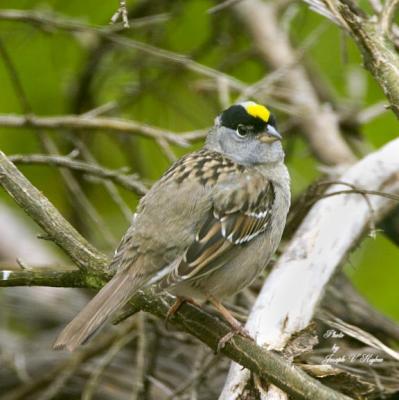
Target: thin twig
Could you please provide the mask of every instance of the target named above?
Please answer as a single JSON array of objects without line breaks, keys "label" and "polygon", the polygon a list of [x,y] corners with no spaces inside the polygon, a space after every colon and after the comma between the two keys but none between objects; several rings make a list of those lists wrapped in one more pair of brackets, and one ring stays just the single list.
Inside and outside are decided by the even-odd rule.
[{"label": "thin twig", "polygon": [[122,132],[128,134],[135,134],[154,139],[162,138],[174,144],[184,147],[188,146],[188,142],[182,137],[172,132],[134,121],[115,118],[106,117],[88,118],[84,116],[74,115],[51,116],[51,117],[31,115],[22,115],[0,114],[0,126],[5,127],[24,128],[28,127],[35,128],[42,128],[51,130],[64,129],[62,128],[77,130],[83,133],[89,131],[101,129],[111,131]]},{"label": "thin twig", "polygon": [[240,91],[244,89],[246,85],[241,81],[229,75],[197,62],[184,55],[160,48],[138,41],[115,34],[111,30],[97,27],[86,24],[80,22],[72,21],[64,17],[45,14],[36,12],[13,10],[0,11],[0,19],[12,19],[14,20],[41,26],[48,26],[69,31],[89,31],[97,34],[109,41],[125,47],[132,48],[136,50],[171,63],[179,65],[186,69],[194,72],[214,79],[225,78],[226,80],[233,89]]},{"label": "thin twig", "polygon": [[389,37],[391,32],[393,19],[397,10],[398,2],[398,0],[385,0],[380,16],[380,26],[383,33]]},{"label": "thin twig", "polygon": [[75,160],[67,156],[54,156],[38,154],[30,154],[28,155],[10,155],[8,159],[16,164],[30,164],[54,166],[58,166],[85,173],[104,179],[108,179],[118,184],[131,192],[141,195],[145,194],[149,189],[140,181],[136,175],[129,175],[117,170],[111,170],[95,164]]},{"label": "thin twig", "polygon": [[388,0],[381,13],[382,22],[376,18],[370,18],[357,6],[352,2],[337,0],[305,0],[309,4],[319,4],[319,9],[313,8],[316,12],[320,12],[324,16],[323,10],[332,11],[341,22],[341,26],[351,34],[363,57],[365,67],[373,76],[382,89],[385,95],[389,101],[391,109],[395,114],[399,119],[399,57],[392,47],[392,43],[387,39],[386,34],[391,28],[391,21],[397,5],[397,0]]},{"label": "thin twig", "polygon": [[[66,184],[72,195],[72,199],[77,202],[79,206],[92,221],[96,225],[100,227],[99,230],[109,245],[113,247],[115,240],[105,223],[102,217],[91,203],[75,178],[70,171],[61,169],[60,172]],[[16,68],[11,58],[0,39],[0,52],[3,58],[21,106],[23,112],[28,115],[33,114],[33,109],[31,106],[23,87]],[[59,154],[58,148],[55,142],[47,134],[37,127],[36,133],[43,148],[50,154]]]},{"label": "thin twig", "polygon": [[399,201],[399,196],[397,195],[377,191],[360,189],[356,188],[358,189],[352,189],[337,191],[332,192],[324,194],[320,196],[319,195],[319,199],[322,199],[338,195],[345,194],[355,194],[370,195],[374,195],[384,197],[390,199],[390,200]]},{"label": "thin twig", "polygon": [[[127,222],[131,221],[132,212],[122,197],[119,193],[113,182],[109,182],[108,180],[103,181],[104,185],[110,196],[114,201],[121,211]],[[77,148],[84,159],[93,164],[99,165],[98,163],[86,144],[80,137],[81,136],[71,133],[70,136],[72,142]],[[118,106],[118,103],[115,101],[111,101],[93,109],[86,112],[83,115],[87,117],[96,117]]]},{"label": "thin twig", "polygon": [[160,138],[156,140],[156,141],[160,148],[163,153],[169,162],[173,163],[174,162],[178,159],[177,158],[172,149],[172,148],[168,142],[164,138]]},{"label": "thin twig", "polygon": [[[126,221],[130,223],[132,216],[132,212],[122,197],[119,193],[113,181],[106,179],[103,182],[103,183],[110,196],[121,211]],[[78,148],[82,158],[86,159],[91,165],[95,165],[101,168],[95,158],[92,154],[89,149],[84,142],[78,135],[72,135],[74,145]],[[130,184],[131,183],[138,184],[141,188],[136,187],[140,191],[134,191],[135,193],[140,194],[144,194],[143,189],[146,189],[145,185],[134,175],[130,175],[128,178]]]},{"label": "thin twig", "polygon": [[388,111],[386,101],[380,101],[359,111],[355,116],[354,118],[356,123],[360,125],[362,125],[366,124],[370,122],[374,119],[380,116]]},{"label": "thin twig", "polygon": [[24,90],[20,79],[19,78],[17,71],[8,52],[1,39],[0,40],[0,54],[6,67],[8,73],[15,92],[21,107],[23,113],[28,114],[32,112],[32,110]]},{"label": "thin twig", "polygon": [[123,335],[118,338],[109,348],[106,352],[104,356],[100,361],[98,365],[91,375],[84,388],[81,398],[83,400],[91,400],[95,392],[98,387],[101,376],[105,370],[113,360],[120,351],[128,344],[138,336],[136,330],[131,332],[127,332]]},{"label": "thin twig", "polygon": [[[29,23],[35,26],[40,27],[47,31],[55,29],[59,29],[71,32],[79,32],[87,30],[88,25],[81,21],[49,12],[44,12],[32,10],[25,10],[9,9],[7,10],[0,10],[0,20],[4,20]],[[129,20],[130,29],[141,29],[156,24],[162,23],[167,21],[171,18],[167,12],[133,19]],[[117,32],[121,30],[121,28],[118,24],[105,27],[93,26],[91,28],[100,28],[104,31],[113,32]]]},{"label": "thin twig", "polygon": [[[368,206],[370,214],[369,224],[370,230],[370,235],[375,237],[376,225],[376,220],[374,211],[370,201],[367,195],[372,193],[368,193],[355,185],[351,183],[339,181],[333,181],[326,181],[318,182],[315,186],[330,185],[343,185],[352,188],[352,192],[361,194],[366,202]],[[328,193],[320,196],[316,196],[316,200],[320,200],[320,199],[329,197],[332,193]],[[341,195],[346,192],[347,193],[351,191],[341,191]],[[340,192],[332,192],[338,194]],[[391,195],[388,192],[387,195]]]},{"label": "thin twig", "polygon": [[138,400],[142,399],[143,395],[146,377],[146,366],[148,355],[148,348],[146,326],[146,316],[142,313],[137,316],[138,320],[138,338],[136,358],[135,374],[135,378],[131,395],[130,400]]},{"label": "thin twig", "polygon": [[219,357],[214,355],[209,355],[209,353],[204,353],[203,349],[199,349],[199,356],[194,364],[193,370],[191,376],[176,389],[166,400],[175,400],[185,393],[191,388],[194,388],[200,379],[206,374],[210,372],[211,366],[215,364]]},{"label": "thin twig", "polygon": [[214,14],[231,6],[243,0],[226,0],[208,9],[207,12],[209,14]]},{"label": "thin twig", "polygon": [[[2,393],[2,400],[23,400],[41,391],[46,388],[41,398],[47,400],[52,399],[66,383],[68,380],[84,362],[96,356],[109,347],[114,341],[124,337],[132,328],[132,324],[128,324],[121,329],[116,330],[106,335],[102,335],[86,347],[81,349],[66,360],[57,364],[54,368],[44,374],[40,374],[37,378],[7,393]],[[36,396],[35,398],[40,398]]]}]

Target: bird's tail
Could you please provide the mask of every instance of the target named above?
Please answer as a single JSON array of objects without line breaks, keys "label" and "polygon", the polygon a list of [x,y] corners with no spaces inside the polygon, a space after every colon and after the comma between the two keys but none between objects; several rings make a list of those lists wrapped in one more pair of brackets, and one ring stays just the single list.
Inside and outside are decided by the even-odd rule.
[{"label": "bird's tail", "polygon": [[78,346],[83,343],[101,327],[111,316],[116,311],[121,308],[138,289],[144,284],[143,279],[138,279],[137,275],[133,273],[130,268],[126,268],[125,270],[117,273],[97,294],[61,332],[53,346],[54,349],[67,349],[72,352]]}]

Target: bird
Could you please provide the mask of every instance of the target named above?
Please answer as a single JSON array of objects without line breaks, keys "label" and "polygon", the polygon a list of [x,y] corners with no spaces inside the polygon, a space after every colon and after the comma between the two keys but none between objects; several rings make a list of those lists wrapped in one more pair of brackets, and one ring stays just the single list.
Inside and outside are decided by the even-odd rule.
[{"label": "bird", "polygon": [[202,148],[184,156],[174,163],[141,199],[128,229],[116,250],[110,265],[111,269],[117,271],[113,277],[60,333],[53,347],[72,351],[85,342],[118,311],[122,308],[137,291],[150,286],[156,288],[159,293],[168,292],[176,297],[176,302],[167,315],[173,314],[184,301],[193,301],[199,304],[209,301],[233,329],[224,339],[229,340],[236,332],[246,335],[246,331],[221,301],[244,289],[264,270],[280,243],[290,205],[290,177],[284,161],[284,153],[281,134],[277,130],[275,118],[267,107],[252,101],[245,101],[230,106],[217,116]]}]

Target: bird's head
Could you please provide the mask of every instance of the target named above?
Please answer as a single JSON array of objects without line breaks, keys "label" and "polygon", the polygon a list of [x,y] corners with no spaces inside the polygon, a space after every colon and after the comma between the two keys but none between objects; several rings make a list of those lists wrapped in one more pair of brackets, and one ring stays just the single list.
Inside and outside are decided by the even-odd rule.
[{"label": "bird's head", "polygon": [[282,138],[276,127],[276,123],[275,119],[268,109],[264,106],[251,101],[236,104],[231,106],[222,112],[215,120],[215,124],[209,133],[206,146],[210,149],[221,152],[240,164],[249,165],[273,163],[283,161],[284,155],[281,143]]}]

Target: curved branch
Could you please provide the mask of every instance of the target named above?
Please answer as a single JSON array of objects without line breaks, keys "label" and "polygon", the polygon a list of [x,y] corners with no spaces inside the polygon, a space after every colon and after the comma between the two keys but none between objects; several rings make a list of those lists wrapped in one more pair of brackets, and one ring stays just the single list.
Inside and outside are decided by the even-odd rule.
[{"label": "curved branch", "polygon": [[353,38],[362,54],[365,66],[373,76],[376,81],[382,89],[390,103],[390,107],[395,114],[398,119],[399,117],[399,57],[392,44],[387,39],[382,32],[378,24],[370,20],[366,20],[362,17],[355,14],[346,4],[338,3],[338,9],[349,27]]},{"label": "curved branch", "polygon": [[389,31],[391,27],[392,18],[396,10],[397,4],[397,0],[390,0],[386,2],[379,21],[376,16],[372,17],[368,17],[352,1],[334,0],[323,1],[311,0],[303,0],[310,5],[310,9],[324,16],[331,15],[335,20],[339,21],[339,25],[352,36],[363,57],[365,67],[367,68],[381,88],[390,103],[390,107],[398,119],[399,117],[399,57],[393,43],[389,39]]},{"label": "curved branch", "polygon": [[126,175],[117,170],[111,170],[92,163],[75,160],[70,157],[60,156],[54,156],[38,154],[31,154],[27,155],[13,155],[9,156],[10,161],[16,164],[56,165],[55,166],[63,167],[95,176],[104,179],[108,179],[130,191],[141,195],[145,194],[148,190],[146,186],[134,175]]},{"label": "curved branch", "polygon": [[[301,399],[336,400],[344,400],[348,398],[324,386],[301,370],[277,354],[267,351],[248,339],[240,337],[236,337],[223,348],[222,353],[260,376],[269,380],[296,398]],[[184,305],[174,317],[172,321],[185,331],[191,334],[216,351],[220,339],[229,332],[230,328],[215,317],[192,305]],[[88,286],[83,274],[79,271],[56,271],[35,269],[37,270],[9,271],[0,271],[0,287],[21,286],[83,287]],[[173,297],[155,295],[148,290],[141,292],[132,299],[134,306],[134,311],[143,310],[165,319],[174,302]]]},{"label": "curved branch", "polygon": [[0,183],[3,187],[17,203],[49,236],[82,270],[88,273],[95,272],[102,273],[106,269],[108,262],[107,257],[99,252],[70,225],[44,195],[32,185],[8,159],[4,153],[0,151]]},{"label": "curved branch", "polygon": [[41,13],[36,11],[16,10],[2,10],[0,13],[0,19],[17,21],[29,23],[34,26],[37,25],[46,28],[50,27],[61,29],[68,31],[84,31],[94,33],[111,42],[124,47],[131,48],[154,57],[170,63],[179,65],[184,68],[191,71],[204,76],[215,79],[224,79],[234,90],[242,91],[246,86],[242,81],[222,72],[195,61],[187,56],[157,47],[135,40],[115,34],[112,29],[93,26],[58,15]]},{"label": "curved branch", "polygon": [[[315,379],[311,378],[296,366],[277,354],[259,346],[251,340],[236,335],[221,351],[224,355],[261,377],[270,381],[296,399],[321,400],[349,400],[349,398],[321,384]],[[172,320],[182,329],[196,337],[216,352],[220,338],[229,332],[230,328],[219,320],[193,305],[185,303]],[[145,294],[141,294],[139,302],[142,310],[147,311],[161,318],[166,318],[167,312],[174,303],[174,299],[169,296],[168,298]]]},{"label": "curved branch", "polygon": [[[81,267],[87,286],[98,287],[102,286],[102,278],[107,265],[106,258],[79,235],[40,192],[30,184],[1,151],[0,153],[0,182],[3,186],[16,201],[54,240]],[[312,400],[316,398],[320,400],[348,400],[348,398],[323,385],[316,380],[288,361],[274,353],[267,351],[249,339],[236,337],[222,349],[223,354],[262,377],[269,380],[296,398],[301,399]],[[221,337],[228,333],[230,328],[218,319],[191,305],[183,305],[181,309],[173,318],[171,322],[176,322],[182,329],[196,337],[215,351]],[[148,291],[138,293],[132,300],[136,311],[141,309],[165,319],[174,301],[171,297],[155,295]],[[6,282],[15,276],[16,283],[22,284],[23,280],[28,284],[34,280],[26,278],[30,271],[13,272],[4,278],[4,270],[1,281]],[[52,276],[47,275],[47,284],[58,285],[63,276],[58,275],[57,280]],[[42,285],[46,284],[46,279],[37,277],[37,281]],[[70,272],[66,275],[70,278],[74,273]]]},{"label": "curved branch", "polygon": [[163,129],[136,122],[136,121],[107,117],[88,117],[84,115],[41,116],[31,115],[22,115],[2,114],[0,117],[0,126],[4,127],[23,128],[40,128],[53,130],[66,128],[83,131],[100,129],[126,133],[127,134],[135,134],[157,140],[163,139],[169,142],[186,148],[189,144],[186,140],[177,134]]}]

